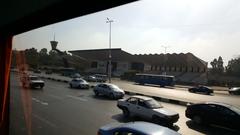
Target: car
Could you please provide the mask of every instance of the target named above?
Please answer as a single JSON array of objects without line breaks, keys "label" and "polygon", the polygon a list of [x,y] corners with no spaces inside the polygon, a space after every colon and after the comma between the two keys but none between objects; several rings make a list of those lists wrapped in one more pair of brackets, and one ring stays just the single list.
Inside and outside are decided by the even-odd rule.
[{"label": "car", "polygon": [[230,93],[228,94],[236,95],[240,95],[240,87],[232,87],[234,88],[230,88],[228,92]]},{"label": "car", "polygon": [[121,109],[125,117],[136,116],[146,119],[152,120],[154,123],[158,123],[163,124],[169,126],[171,126],[178,121],[179,117],[179,114],[176,112],[163,107],[162,105],[157,102],[157,101],[150,97],[144,96],[135,95],[125,99],[122,99],[118,100],[117,105],[117,107]]},{"label": "car", "polygon": [[204,103],[198,103],[190,105],[188,105],[186,110],[185,112],[185,116],[188,118],[192,119],[194,123],[201,124],[210,125],[212,124],[230,128],[239,130],[240,120],[240,108],[228,104],[215,102],[206,102]]},{"label": "car", "polygon": [[90,87],[88,82],[83,79],[79,78],[75,78],[73,79],[69,82],[70,89],[71,88],[78,88],[89,89],[89,87]]},{"label": "car", "polygon": [[204,93],[209,95],[213,93],[213,90],[210,88],[206,86],[196,86],[198,87],[193,87],[188,89],[189,92],[196,93]]},{"label": "car", "polygon": [[90,75],[91,76],[85,76],[84,79],[90,82],[96,82],[97,80],[98,79],[94,76]]},{"label": "car", "polygon": [[122,98],[123,98],[123,97],[125,94],[124,90],[121,89],[117,86],[113,84],[107,83],[99,83],[101,84],[97,84],[94,88],[93,90],[96,96],[103,95],[110,97],[111,99]]},{"label": "car", "polygon": [[166,127],[165,127],[152,123],[140,121],[136,121],[138,122],[119,123],[112,123],[101,127],[98,131],[98,135],[179,135],[181,134],[173,130]]},{"label": "car", "polygon": [[36,73],[41,73],[41,70],[37,69],[32,72]]},{"label": "car", "polygon": [[81,75],[79,73],[75,73],[70,76],[72,78],[81,78]]},{"label": "car", "polygon": [[97,82],[106,82],[107,80],[107,75],[101,74],[95,74],[94,77],[95,77]]},{"label": "car", "polygon": [[43,80],[42,80],[37,76],[29,75],[25,74],[27,75],[23,75],[21,78],[22,86],[25,88],[38,88],[42,89],[43,88],[45,84]]}]

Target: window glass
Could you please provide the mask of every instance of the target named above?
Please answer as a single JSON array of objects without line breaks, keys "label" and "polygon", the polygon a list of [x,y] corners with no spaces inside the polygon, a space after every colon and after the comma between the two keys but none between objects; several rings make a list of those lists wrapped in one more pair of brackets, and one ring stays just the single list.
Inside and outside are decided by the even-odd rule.
[{"label": "window glass", "polygon": [[133,104],[137,104],[137,99],[135,98],[131,98],[127,100],[129,101],[128,102]]}]

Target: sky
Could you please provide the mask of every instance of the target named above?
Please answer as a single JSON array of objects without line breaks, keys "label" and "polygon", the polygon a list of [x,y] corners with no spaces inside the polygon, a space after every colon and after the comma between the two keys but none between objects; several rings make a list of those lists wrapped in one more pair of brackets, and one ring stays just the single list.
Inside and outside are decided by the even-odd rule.
[{"label": "sky", "polygon": [[53,40],[54,32],[57,41],[59,42],[57,48],[63,51],[91,49],[100,49],[109,47],[109,23],[106,23],[106,18],[113,20],[112,27],[112,48],[120,48],[132,54],[158,54],[166,52],[164,47],[167,47],[167,53],[191,53],[203,60],[209,63],[215,58],[222,56],[225,65],[227,65],[227,61],[240,55],[240,0],[142,0],[136,2],[87,15],[57,23],[20,34],[15,36],[13,42],[13,48],[19,50],[35,47],[39,50],[43,48],[51,49],[49,41]]}]

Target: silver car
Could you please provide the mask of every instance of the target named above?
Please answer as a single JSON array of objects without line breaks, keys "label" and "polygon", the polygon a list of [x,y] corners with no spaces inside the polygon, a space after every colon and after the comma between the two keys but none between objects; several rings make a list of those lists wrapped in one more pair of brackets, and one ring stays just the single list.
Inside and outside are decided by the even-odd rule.
[{"label": "silver car", "polygon": [[94,88],[94,92],[96,96],[103,95],[105,95],[111,98],[111,99],[122,98],[124,96],[125,92],[117,86],[113,84],[105,83],[100,83],[102,84],[97,84]]},{"label": "silver car", "polygon": [[229,90],[229,94],[236,95],[240,95],[240,87],[234,87],[230,89]]},{"label": "silver car", "polygon": [[79,78],[76,78],[72,79],[69,83],[70,87],[73,88],[82,88],[89,89],[89,83],[83,79]]},{"label": "silver car", "polygon": [[151,120],[156,123],[160,123],[165,125],[167,126],[171,126],[178,121],[179,117],[179,114],[176,112],[165,108],[155,100],[153,98],[144,96],[139,96],[135,95],[137,96],[132,96],[126,99],[122,99],[118,100],[117,106],[123,111],[123,115],[126,117],[133,116],[138,116],[147,119]]}]

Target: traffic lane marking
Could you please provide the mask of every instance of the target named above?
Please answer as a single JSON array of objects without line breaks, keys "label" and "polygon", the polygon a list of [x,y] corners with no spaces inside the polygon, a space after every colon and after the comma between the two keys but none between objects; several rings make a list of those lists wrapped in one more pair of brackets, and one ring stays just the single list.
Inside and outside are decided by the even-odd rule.
[{"label": "traffic lane marking", "polygon": [[82,101],[86,101],[88,100],[83,98],[70,95],[67,95],[67,97],[78,100]]},{"label": "traffic lane marking", "polygon": [[36,98],[33,97],[32,100],[43,105],[48,105],[48,103],[40,100]]},{"label": "traffic lane marking", "polygon": [[42,117],[38,115],[34,114],[32,114],[32,116],[45,123],[50,126],[54,128],[57,128],[57,125]]}]

